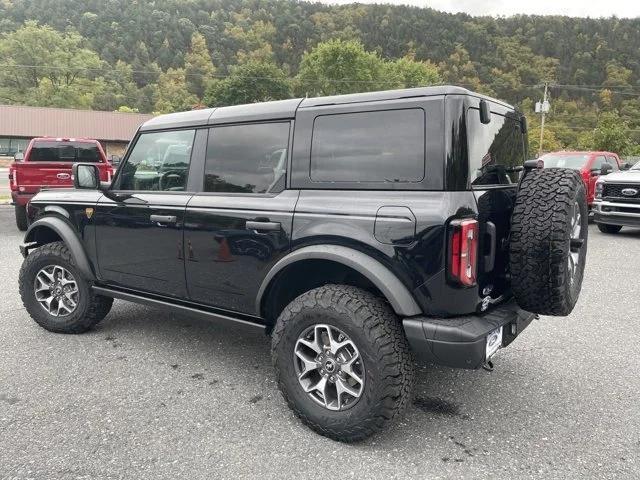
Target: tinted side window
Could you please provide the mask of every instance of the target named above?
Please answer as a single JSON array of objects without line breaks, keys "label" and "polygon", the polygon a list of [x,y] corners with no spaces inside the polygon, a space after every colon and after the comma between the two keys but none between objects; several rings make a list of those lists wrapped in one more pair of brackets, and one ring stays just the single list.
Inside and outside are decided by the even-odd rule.
[{"label": "tinted side window", "polygon": [[520,173],[513,168],[522,166],[525,159],[525,137],[522,132],[520,121],[492,112],[490,123],[483,125],[480,121],[479,110],[475,108],[469,108],[467,123],[469,133],[468,142],[470,173],[472,185],[507,185],[517,183]]},{"label": "tinted side window", "polygon": [[318,116],[314,121],[311,151],[310,177],[313,182],[420,182],[425,177],[425,112],[421,108],[353,113]]},{"label": "tinted side window", "polygon": [[269,123],[223,126],[211,128],[209,133],[206,159],[204,192],[215,192],[266,193],[284,190],[290,123]]},{"label": "tinted side window", "polygon": [[151,191],[184,191],[186,187],[189,166],[195,130],[181,130],[164,132],[144,133],[140,135],[125,163],[119,173],[115,188],[122,190]]},{"label": "tinted side window", "polygon": [[618,162],[617,162],[615,157],[609,156],[607,158],[607,162],[613,167],[613,171],[618,171],[619,169]]}]

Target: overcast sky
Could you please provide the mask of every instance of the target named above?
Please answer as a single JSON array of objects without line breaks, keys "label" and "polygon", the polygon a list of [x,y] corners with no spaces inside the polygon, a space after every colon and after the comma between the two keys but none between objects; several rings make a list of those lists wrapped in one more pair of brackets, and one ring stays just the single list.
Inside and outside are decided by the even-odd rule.
[{"label": "overcast sky", "polygon": [[[504,15],[508,16],[518,14],[561,15],[587,17],[609,17],[614,15],[620,17],[640,17],[640,1],[636,0],[541,0],[522,2],[511,0],[381,0],[359,0],[359,3],[379,3],[406,4],[423,7],[427,6],[438,10],[457,13],[464,12],[473,15]],[[320,0],[325,3],[342,4],[354,3],[355,0]]]}]

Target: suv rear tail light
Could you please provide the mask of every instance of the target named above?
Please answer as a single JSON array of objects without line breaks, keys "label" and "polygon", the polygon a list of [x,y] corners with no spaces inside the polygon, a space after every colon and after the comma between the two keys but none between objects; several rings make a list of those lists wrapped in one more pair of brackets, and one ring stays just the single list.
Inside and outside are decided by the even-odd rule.
[{"label": "suv rear tail light", "polygon": [[460,220],[455,220],[450,223],[449,260],[449,275],[452,280],[464,286],[472,286],[476,284],[477,274],[478,249],[479,226],[477,221],[472,219],[464,219]]}]

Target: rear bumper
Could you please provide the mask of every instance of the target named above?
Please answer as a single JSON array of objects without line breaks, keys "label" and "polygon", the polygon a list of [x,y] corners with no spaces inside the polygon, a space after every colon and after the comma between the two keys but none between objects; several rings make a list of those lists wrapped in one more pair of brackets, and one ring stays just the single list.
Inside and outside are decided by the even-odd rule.
[{"label": "rear bumper", "polygon": [[35,193],[23,193],[13,192],[12,190],[11,195],[12,199],[12,203],[15,205],[22,206],[26,206],[29,201],[35,196]]},{"label": "rear bumper", "polygon": [[456,368],[477,369],[485,363],[486,341],[487,335],[503,326],[502,347],[508,346],[538,315],[522,310],[513,299],[498,306],[485,314],[450,318],[433,318],[423,317],[404,319],[403,324],[405,332],[414,353],[420,362],[437,364]]},{"label": "rear bumper", "polygon": [[640,203],[626,203],[607,201],[597,201],[594,206],[594,221],[598,223],[623,226],[640,227]]}]

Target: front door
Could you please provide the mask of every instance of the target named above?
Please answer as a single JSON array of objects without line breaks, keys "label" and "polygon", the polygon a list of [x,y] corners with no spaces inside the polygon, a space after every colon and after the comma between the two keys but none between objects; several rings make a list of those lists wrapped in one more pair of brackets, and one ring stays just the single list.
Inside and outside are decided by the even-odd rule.
[{"label": "front door", "polygon": [[119,170],[110,193],[99,200],[95,214],[97,256],[101,280],[112,285],[180,298],[186,297],[183,249],[183,230],[186,206],[192,196],[186,189],[195,131],[191,129],[171,131],[142,133],[138,138],[123,166]]},{"label": "front door", "polygon": [[187,208],[185,223],[185,263],[189,296],[194,301],[224,309],[249,314],[256,314],[255,299],[261,284],[273,264],[289,251],[294,207],[298,197],[298,191],[285,190],[286,170],[289,147],[290,122],[272,122],[214,127],[209,130],[203,192],[193,196]]}]

